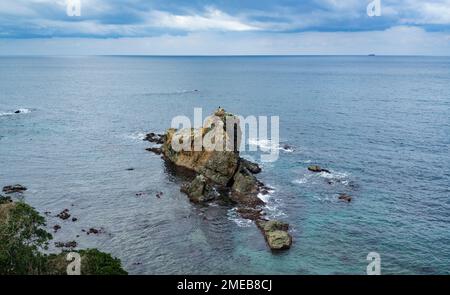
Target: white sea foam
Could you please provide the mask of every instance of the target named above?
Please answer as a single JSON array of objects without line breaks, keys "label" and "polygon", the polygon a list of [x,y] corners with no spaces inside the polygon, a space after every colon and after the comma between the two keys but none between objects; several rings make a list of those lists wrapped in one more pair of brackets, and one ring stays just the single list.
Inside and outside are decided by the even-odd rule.
[{"label": "white sea foam", "polygon": [[176,91],[160,92],[149,92],[144,94],[144,95],[149,96],[159,96],[168,95],[166,96],[174,95],[187,94],[192,93],[196,93],[200,91],[196,89],[192,89],[194,90],[180,90]]},{"label": "white sea foam", "polygon": [[308,182],[308,178],[306,177],[302,177],[302,178],[294,180],[293,183],[298,184],[306,184]]},{"label": "white sea foam", "polygon": [[134,140],[144,140],[146,136],[146,133],[137,131],[130,134],[127,134],[126,137]]},{"label": "white sea foam", "polygon": [[[263,212],[265,213],[266,217],[270,219],[274,219],[287,216],[284,212],[279,209],[281,200],[274,197],[275,190],[272,186],[267,186],[269,189],[267,194],[258,194],[258,198],[264,201],[266,204],[263,208]],[[229,209],[228,216],[229,220],[233,221],[240,227],[247,227],[251,226],[253,222],[250,220],[242,218],[237,212],[237,208]]]},{"label": "white sea foam", "polygon": [[254,138],[250,138],[248,142],[250,146],[258,147],[263,151],[265,152],[276,149],[289,153],[294,151],[295,150],[291,147],[287,145],[281,145],[278,143],[273,142],[269,139],[259,140]]},{"label": "white sea foam", "polygon": [[[31,109],[21,108],[15,111],[5,112],[0,112],[0,116],[9,116],[22,114],[26,114],[31,113]],[[14,113],[17,111],[19,111],[19,113]]]},{"label": "white sea foam", "polygon": [[237,208],[233,208],[229,210],[228,209],[227,215],[228,219],[233,222],[240,227],[248,227],[252,226],[252,222],[251,220],[242,218],[237,212]]},{"label": "white sea foam", "polygon": [[24,108],[20,108],[22,109],[17,109],[19,110],[21,114],[26,114],[31,112],[31,110]]},{"label": "white sea foam", "polygon": [[330,171],[330,173],[325,172],[315,173],[308,172],[304,174],[301,178],[293,180],[292,183],[300,185],[303,185],[307,183],[315,184],[316,183],[321,183],[318,179],[322,178],[326,179],[330,181],[334,181],[346,186],[350,184],[349,177],[349,173],[343,172]]}]

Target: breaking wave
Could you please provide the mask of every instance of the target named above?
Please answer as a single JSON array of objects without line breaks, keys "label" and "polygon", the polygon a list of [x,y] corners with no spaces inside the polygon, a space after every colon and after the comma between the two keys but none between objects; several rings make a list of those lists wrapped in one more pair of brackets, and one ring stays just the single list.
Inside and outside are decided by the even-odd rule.
[{"label": "breaking wave", "polygon": [[[280,208],[281,203],[281,199],[275,198],[275,188],[268,186],[269,189],[267,194],[258,193],[258,197],[267,204],[263,207],[263,212],[268,219],[274,219],[287,216]],[[233,208],[228,211],[228,219],[236,223],[240,227],[248,227],[252,225],[253,221],[246,219],[242,218],[237,212],[237,208]]]},{"label": "breaking wave", "polygon": [[[31,113],[31,110],[26,108],[21,108],[14,111],[4,112],[0,112],[0,116],[8,116],[15,115],[26,114]],[[15,113],[18,112],[20,113]]]},{"label": "breaking wave", "polygon": [[287,145],[289,144],[283,144],[272,142],[273,141],[269,139],[265,139],[259,140],[253,138],[249,139],[249,145],[254,147],[258,147],[263,151],[268,151],[276,149],[286,152],[290,152],[289,153],[294,151],[294,147]]}]

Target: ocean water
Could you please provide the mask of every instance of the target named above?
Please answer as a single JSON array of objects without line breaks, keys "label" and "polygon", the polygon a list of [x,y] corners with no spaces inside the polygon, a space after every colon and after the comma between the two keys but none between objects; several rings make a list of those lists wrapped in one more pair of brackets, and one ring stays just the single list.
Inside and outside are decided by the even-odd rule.
[{"label": "ocean water", "polygon": [[[450,57],[312,57],[1,57],[0,63],[0,186],[19,183],[29,188],[22,198],[41,212],[49,211],[48,228],[59,223],[62,227],[54,236],[55,241],[77,240],[80,248],[98,248],[120,258],[125,268],[132,274],[366,274],[367,253],[374,251],[380,253],[382,274],[450,274]],[[267,213],[291,224],[294,243],[290,250],[272,254],[255,225],[237,217],[232,207],[193,205],[179,190],[182,180],[157,156],[144,150],[151,145],[141,139],[146,132],[166,130],[175,115],[193,116],[194,107],[202,107],[204,117],[219,106],[242,116],[252,115],[279,116],[281,144],[288,144],[293,150],[280,150],[279,159],[273,163],[263,163],[263,172],[257,177],[274,189],[268,197]],[[62,221],[54,216],[66,207],[78,221]],[[310,164],[317,164],[333,172],[314,174],[306,171]],[[339,193],[350,193],[354,199],[349,204],[336,200]],[[101,235],[88,235],[81,231],[92,227],[105,229]],[[258,161],[260,152],[246,154]],[[160,198],[155,197],[158,191],[164,192]],[[19,108],[23,113],[13,114]]]}]

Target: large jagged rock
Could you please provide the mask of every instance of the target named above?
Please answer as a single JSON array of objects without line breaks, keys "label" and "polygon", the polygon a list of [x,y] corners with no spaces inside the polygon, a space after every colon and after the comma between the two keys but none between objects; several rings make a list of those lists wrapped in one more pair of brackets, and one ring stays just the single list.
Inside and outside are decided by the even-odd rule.
[{"label": "large jagged rock", "polygon": [[[165,137],[165,141],[162,147],[162,151],[165,157],[176,165],[184,167],[192,170],[203,175],[214,182],[221,185],[227,185],[233,177],[239,165],[239,153],[237,148],[240,141],[240,130],[238,118],[230,114],[226,113],[223,109],[219,109],[214,114],[206,120],[204,126],[198,129],[185,129],[177,130],[172,128],[167,130]],[[226,130],[226,121],[231,122],[237,122],[236,130]],[[207,140],[212,143],[207,148],[201,144]],[[183,146],[183,150],[178,150],[181,148],[174,148],[175,144],[179,147]],[[233,136],[235,132],[237,136]]]},{"label": "large jagged rock", "polygon": [[[237,204],[237,211],[242,217],[256,222],[263,233],[270,248],[274,250],[288,249],[293,241],[288,232],[288,224],[278,221],[269,221],[265,219],[262,207],[266,203],[258,197],[259,193],[268,193],[269,188],[257,180],[254,174],[261,172],[261,168],[256,164],[244,159],[240,158],[238,149],[241,139],[241,132],[238,118],[219,108],[213,115],[207,119],[202,127],[197,129],[168,129],[165,135],[160,137],[165,139],[161,148],[164,158],[176,166],[186,168],[197,173],[196,177],[190,182],[182,186],[181,191],[187,194],[190,200],[195,203],[207,202],[217,198],[225,192],[225,198]],[[204,147],[205,138],[209,145]],[[230,121],[235,123],[229,125]]]}]

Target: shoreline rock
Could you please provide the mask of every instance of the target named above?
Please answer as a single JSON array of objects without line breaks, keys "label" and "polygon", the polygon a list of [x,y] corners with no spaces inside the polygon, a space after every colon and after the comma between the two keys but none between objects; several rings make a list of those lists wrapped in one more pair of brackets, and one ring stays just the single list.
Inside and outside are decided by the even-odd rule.
[{"label": "shoreline rock", "polygon": [[147,151],[152,152],[158,155],[161,155],[162,153],[162,149],[158,147],[152,147],[150,148],[146,148]]},{"label": "shoreline rock", "polygon": [[321,166],[316,165],[312,165],[308,167],[308,170],[312,172],[318,173],[323,172],[328,173],[332,173],[328,170],[320,167]]},{"label": "shoreline rock", "polygon": [[344,194],[340,194],[338,198],[339,200],[344,201],[350,203],[352,201],[352,197],[350,195],[343,193]]},{"label": "shoreline rock", "polygon": [[22,193],[22,192],[27,190],[27,188],[26,187],[19,184],[14,184],[16,185],[12,185],[4,186],[2,190],[2,191],[7,194],[16,193]]},{"label": "shoreline rock", "polygon": [[262,232],[267,242],[272,250],[280,250],[289,249],[292,244],[292,237],[288,234],[289,226],[288,224],[283,222],[270,220],[271,221],[260,220],[256,222],[258,227]]}]

